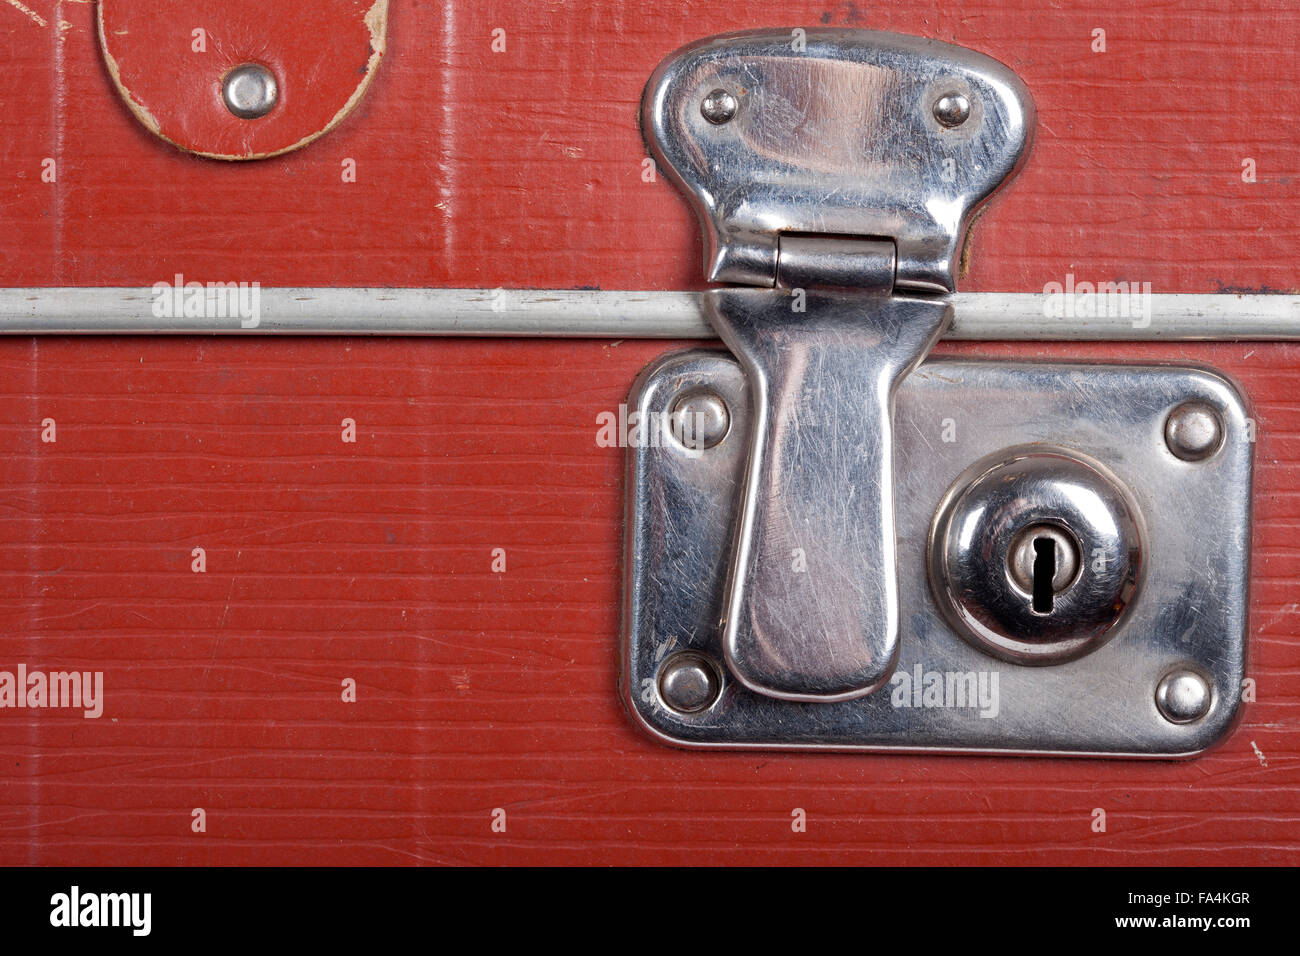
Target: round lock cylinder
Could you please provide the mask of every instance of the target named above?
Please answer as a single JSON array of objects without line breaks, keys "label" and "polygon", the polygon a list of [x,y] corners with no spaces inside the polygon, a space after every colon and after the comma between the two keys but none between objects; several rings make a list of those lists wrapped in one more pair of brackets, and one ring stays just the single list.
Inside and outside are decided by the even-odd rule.
[{"label": "round lock cylinder", "polygon": [[949,489],[933,521],[929,546],[930,584],[939,607],[960,637],[994,657],[1021,664],[1038,665],[1062,663],[1092,652],[1111,638],[1136,594],[1142,571],[1144,531],[1135,501],[1114,476],[1099,463],[1073,450],[1036,444],[1010,449],[975,463]]}]

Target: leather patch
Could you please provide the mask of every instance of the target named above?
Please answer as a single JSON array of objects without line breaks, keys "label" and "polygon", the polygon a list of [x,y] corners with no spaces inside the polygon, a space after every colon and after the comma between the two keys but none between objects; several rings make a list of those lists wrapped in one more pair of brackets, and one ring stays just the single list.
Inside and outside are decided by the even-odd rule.
[{"label": "leather patch", "polygon": [[[257,160],[298,149],[330,131],[347,117],[364,95],[385,52],[389,0],[317,0],[309,5],[267,3],[262,0],[99,0],[99,38],[108,71],[131,112],[152,132],[188,152],[224,160]],[[244,64],[260,64],[274,75],[279,96],[270,112],[256,119],[242,119],[228,109],[223,96],[223,81],[230,71]]]}]

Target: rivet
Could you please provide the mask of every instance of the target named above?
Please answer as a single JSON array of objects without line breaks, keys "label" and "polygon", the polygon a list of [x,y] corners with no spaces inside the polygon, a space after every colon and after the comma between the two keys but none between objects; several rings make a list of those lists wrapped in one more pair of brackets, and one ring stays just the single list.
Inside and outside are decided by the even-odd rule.
[{"label": "rivet", "polygon": [[257,119],[266,115],[277,105],[279,92],[277,80],[268,68],[259,64],[251,63],[236,67],[227,74],[223,81],[223,99],[228,110],[237,117],[244,119]]},{"label": "rivet", "polygon": [[716,669],[703,655],[688,651],[675,654],[667,659],[660,670],[658,681],[660,696],[669,708],[680,713],[691,714],[705,710],[715,702],[720,690],[720,681]]},{"label": "rivet", "polygon": [[716,88],[705,97],[701,104],[701,112],[705,119],[712,124],[717,125],[725,124],[736,116],[738,109],[738,101],[730,92],[722,88]]},{"label": "rivet", "polygon": [[715,447],[726,437],[730,428],[730,414],[725,401],[718,393],[706,387],[690,389],[678,397],[671,407],[670,420],[673,435],[682,445],[692,450],[701,450]]},{"label": "rivet", "polygon": [[962,125],[970,117],[971,105],[969,99],[960,93],[952,92],[942,96],[934,103],[933,110],[934,117],[941,125],[950,128]]},{"label": "rivet", "polygon": [[1199,401],[1191,401],[1180,405],[1171,412],[1166,421],[1164,431],[1166,443],[1173,454],[1186,461],[1199,461],[1208,458],[1218,451],[1223,439],[1223,425],[1218,412],[1207,404]]},{"label": "rivet", "polygon": [[1162,715],[1171,722],[1181,724],[1193,722],[1205,716],[1209,711],[1212,701],[1211,688],[1200,674],[1185,668],[1179,668],[1167,674],[1158,684],[1155,693],[1155,702]]}]

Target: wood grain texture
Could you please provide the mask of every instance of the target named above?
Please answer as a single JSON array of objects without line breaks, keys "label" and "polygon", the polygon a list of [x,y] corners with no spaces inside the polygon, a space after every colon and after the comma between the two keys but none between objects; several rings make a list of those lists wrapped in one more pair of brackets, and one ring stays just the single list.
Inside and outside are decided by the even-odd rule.
[{"label": "wood grain texture", "polygon": [[[621,711],[616,694],[622,452],[595,446],[597,412],[617,407],[634,373],[665,346],[655,343],[356,341],[54,340],[1,342],[0,486],[6,503],[0,521],[0,662],[104,670],[107,702],[103,719],[7,710],[0,720],[0,861],[53,863],[490,862],[1294,862],[1300,803],[1294,536],[1300,523],[1295,405],[1284,389],[1300,347],[1130,347],[1124,358],[1209,362],[1235,375],[1255,401],[1260,433],[1250,669],[1260,697],[1224,746],[1191,763],[674,752],[640,736]],[[1115,348],[984,347],[966,354],[1117,356]],[[208,810],[208,833],[189,833],[191,808]],[[58,420],[57,444],[39,442],[39,421]],[[191,548],[207,548],[207,573],[190,573]],[[808,833],[790,832],[791,808],[808,810]],[[1108,810],[1108,833],[1090,832],[1092,808]],[[342,418],[358,421],[356,445],[340,442]],[[507,550],[506,574],[490,573],[492,548]],[[343,678],[358,680],[358,703],[341,702]],[[507,833],[491,833],[490,812],[506,809]]]},{"label": "wood grain texture", "polygon": [[[1300,347],[1278,345],[944,346],[957,354],[1204,362],[1237,378],[1259,423],[1250,666],[1259,697],[1222,747],[1193,762],[696,753],[669,750],[639,735],[621,711],[616,687],[623,454],[596,446],[596,414],[618,407],[637,371],[671,344],[644,342],[51,338],[0,340],[0,665],[105,671],[105,716],[0,710],[0,863],[126,864],[415,863],[1294,863],[1300,861],[1300,547],[1300,408],[1293,385]],[[1026,77],[1042,118],[1035,156],[1012,192],[979,223],[968,290],[1034,291],[1062,278],[1149,280],[1158,292],[1296,287],[1299,142],[1275,115],[1297,88],[1300,12],[1288,3],[1199,2],[1140,10],[1127,4],[982,2],[954,7],[753,2],[742,13],[725,3],[419,2],[392,5],[388,57],[367,98],[336,132],[294,155],[236,168],[184,155],[147,134],[118,101],[97,57],[90,4],[24,0],[45,25],[0,2],[0,41],[11,68],[0,102],[0,284],[148,285],[171,277],[287,284],[696,288],[700,245],[687,211],[666,183],[643,184],[634,104],[653,65],[673,47],[722,27],[826,22],[890,28],[953,40],[1002,58]],[[1089,52],[1092,28],[1108,29],[1108,53]],[[358,183],[340,182],[342,158],[358,160]],[[1244,156],[1258,160],[1258,182],[1240,181]],[[808,811],[808,832],[791,833],[792,808]],[[207,549],[207,573],[190,571],[192,548]],[[495,26],[507,29],[507,53],[489,51]],[[57,158],[57,183],[41,181],[42,158]],[[194,807],[207,809],[207,833],[190,832]],[[1090,831],[1094,807],[1107,809],[1107,833]],[[57,443],[41,442],[42,419],[57,420]],[[357,443],[341,442],[342,419],[356,419]],[[506,549],[506,573],[491,573],[492,549]],[[358,681],[357,703],[340,700],[346,677]],[[507,832],[491,832],[492,809],[506,810]]]},{"label": "wood grain texture", "polygon": [[[1211,292],[1223,289],[1294,290],[1300,230],[1300,139],[1277,115],[1300,84],[1300,8],[1289,0],[1203,0],[1167,5],[1065,0],[1048,10],[1037,0],[985,0],[946,7],[914,0],[873,7],[863,3],[757,0],[741,10],[720,0],[477,0],[407,0],[390,10],[388,54],[364,100],[340,127],[305,150],[264,162],[226,166],[164,148],[129,114],[101,63],[90,3],[24,0],[48,22],[43,28],[14,9],[0,9],[0,49],[9,67],[0,97],[0,210],[0,282],[9,285],[150,285],[179,272],[199,281],[240,279],[270,286],[359,285],[676,289],[700,287],[700,239],[687,207],[668,182],[643,183],[638,104],[643,86],[658,61],[680,45],[723,28],[827,23],[893,29],[960,43],[1003,60],[1024,78],[1038,106],[1039,130],[1030,163],[1004,198],[977,224],[966,291],[1036,291],[1072,271],[1079,279],[1151,281],[1155,292]],[[58,182],[39,180],[44,157],[58,159]],[[346,157],[357,161],[357,183],[343,183],[339,167]],[[1241,182],[1242,159],[1257,160],[1257,183]],[[1091,53],[1092,30],[1107,30],[1107,53]],[[506,30],[506,52],[492,53],[492,29]],[[192,24],[175,26],[188,39]]]}]

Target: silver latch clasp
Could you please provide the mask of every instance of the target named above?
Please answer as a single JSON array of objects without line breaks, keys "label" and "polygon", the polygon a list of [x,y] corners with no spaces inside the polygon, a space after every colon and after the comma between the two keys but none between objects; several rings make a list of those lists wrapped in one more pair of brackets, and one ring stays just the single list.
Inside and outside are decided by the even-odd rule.
[{"label": "silver latch clasp", "polygon": [[860,30],[766,31],[729,34],[692,44],[661,63],[645,91],[643,125],[656,159],[690,199],[705,228],[707,280],[760,288],[715,290],[705,297],[710,321],[743,365],[755,408],[722,624],[727,667],[742,684],[769,697],[831,702],[868,694],[890,677],[898,655],[898,587],[895,569],[892,413],[895,387],[923,358],[949,322],[960,246],[974,212],[1023,162],[1033,122],[1032,100],[1014,72],[988,57],[938,41]]},{"label": "silver latch clasp", "polygon": [[776,284],[782,236],[798,235],[891,240],[896,245],[896,289],[940,294],[954,291],[957,256],[973,212],[1022,165],[1035,119],[1028,90],[1012,70],[989,57],[939,41],[868,30],[767,30],[727,34],[695,43],[666,58],[650,79],[643,103],[643,127],[656,160],[689,197],[705,228],[705,278],[714,282],[771,287]]}]

